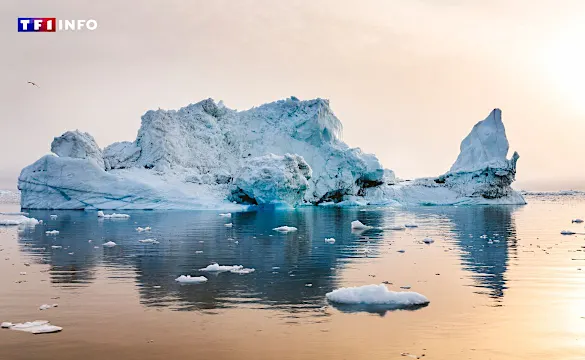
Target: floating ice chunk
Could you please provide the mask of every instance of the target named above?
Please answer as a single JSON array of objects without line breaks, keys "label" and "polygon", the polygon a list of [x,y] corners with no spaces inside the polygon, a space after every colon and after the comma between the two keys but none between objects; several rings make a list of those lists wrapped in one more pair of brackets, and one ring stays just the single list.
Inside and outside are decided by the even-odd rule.
[{"label": "floating ice chunk", "polygon": [[407,307],[409,306],[429,304],[429,300],[424,295],[414,292],[399,292],[389,291],[385,285],[381,284],[379,285],[368,285],[357,287],[348,287],[335,290],[326,294],[327,298],[330,302],[344,304],[352,304],[356,305],[360,304],[369,305],[386,305]]},{"label": "floating ice chunk", "polygon": [[563,235],[572,235],[576,234],[575,232],[568,230],[562,230],[561,233]]},{"label": "floating ice chunk", "polygon": [[204,252],[200,250],[199,250],[194,252],[196,253],[194,254],[200,254]]},{"label": "floating ice chunk", "polygon": [[481,235],[480,238],[482,239],[486,239],[489,237],[485,234],[483,235]]},{"label": "floating ice chunk", "polygon": [[325,238],[325,240],[324,241],[329,244],[334,244],[336,240],[333,238]]},{"label": "floating ice chunk", "polygon": [[50,214],[50,219],[54,219],[52,220],[57,219],[58,216],[53,214],[51,216]]},{"label": "floating ice chunk", "polygon": [[574,219],[573,218],[572,223],[583,223],[584,221],[585,220],[581,219],[577,218],[579,219]]},{"label": "floating ice chunk", "polygon": [[365,230],[370,229],[373,227],[365,225],[358,220],[356,220],[351,222],[351,229],[354,230]]},{"label": "floating ice chunk", "polygon": [[0,219],[0,226],[15,226],[19,225],[26,226],[33,226],[41,223],[36,219],[23,216],[19,216],[19,217],[12,219]]},{"label": "floating ice chunk", "polygon": [[60,249],[63,247],[58,245],[54,245],[50,247],[53,249]]},{"label": "floating ice chunk", "polygon": [[255,270],[254,268],[239,268],[237,269],[233,269],[229,271],[232,273],[233,273],[241,275],[249,274],[256,271]]},{"label": "floating ice chunk", "polygon": [[58,307],[58,304],[44,304],[39,307],[39,310],[46,310],[54,307]]},{"label": "floating ice chunk", "polygon": [[434,240],[433,239],[426,237],[428,238],[424,238],[423,241],[426,244],[430,244],[434,243]]},{"label": "floating ice chunk", "polygon": [[204,268],[198,270],[208,272],[225,272],[235,270],[239,270],[243,269],[243,265],[234,265],[230,266],[220,265],[217,263],[213,263]]},{"label": "floating ice chunk", "polygon": [[151,231],[151,227],[147,227],[141,228],[143,227],[137,227],[136,230],[138,232],[146,232]]},{"label": "floating ice chunk", "polygon": [[116,243],[112,241],[109,241],[103,244],[104,247],[114,247],[118,245]]},{"label": "floating ice chunk", "polygon": [[228,223],[223,225],[226,227],[233,227],[233,223]]},{"label": "floating ice chunk", "polygon": [[192,277],[189,275],[182,275],[177,278],[174,280],[180,283],[203,283],[208,281],[209,280],[205,277],[203,276],[196,277]]},{"label": "floating ice chunk", "polygon": [[307,283],[306,285],[305,283],[305,287],[311,287],[314,285],[311,283]]},{"label": "floating ice chunk", "polygon": [[406,227],[402,225],[395,225],[397,226],[392,226],[386,227],[383,229],[389,230],[393,230],[398,231],[407,229],[406,228]]},{"label": "floating ice chunk", "polygon": [[27,275],[27,272],[20,272],[20,275]]},{"label": "floating ice chunk", "polygon": [[50,230],[52,231],[48,231],[44,232],[47,234],[45,235],[54,236],[59,234],[59,231],[57,230]]},{"label": "floating ice chunk", "polygon": [[292,232],[299,230],[295,227],[285,226],[281,226],[273,229],[271,230],[279,232],[281,233],[285,233]]},{"label": "floating ice chunk", "polygon": [[407,228],[416,228],[419,226],[417,225],[412,223],[408,223],[404,225]]},{"label": "floating ice chunk", "polygon": [[13,326],[13,323],[9,322],[3,322],[0,324],[0,328],[9,328]]},{"label": "floating ice chunk", "polygon": [[27,332],[35,334],[53,333],[62,331],[62,327],[51,325],[48,321],[44,320],[34,320],[36,321],[21,323],[13,324],[8,322],[2,323],[2,327],[12,330]]},{"label": "floating ice chunk", "polygon": [[119,213],[106,214],[105,215],[103,211],[98,211],[97,214],[98,218],[111,219],[126,219],[130,217],[130,215],[126,214],[117,214]]},{"label": "floating ice chunk", "polygon": [[231,218],[232,216],[232,214],[230,213],[220,213],[219,216],[222,217]]},{"label": "floating ice chunk", "polygon": [[160,242],[155,239],[145,239],[141,240],[138,240],[138,242],[146,244],[160,244],[158,243]]}]

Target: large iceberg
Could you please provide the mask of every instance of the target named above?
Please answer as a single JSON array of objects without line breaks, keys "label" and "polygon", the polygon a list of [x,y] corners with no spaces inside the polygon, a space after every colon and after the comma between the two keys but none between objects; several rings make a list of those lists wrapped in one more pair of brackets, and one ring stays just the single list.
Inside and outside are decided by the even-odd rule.
[{"label": "large iceberg", "polygon": [[148,111],[142,118],[142,123],[135,142],[118,142],[101,149],[91,135],[78,131],[70,131],[54,139],[51,149],[54,154],[47,155],[22,170],[19,180],[22,207],[41,209],[227,209],[236,211],[245,205],[283,203],[295,206],[303,204],[383,204],[393,203],[418,204],[494,203],[516,204],[525,202],[522,196],[510,188],[516,169],[517,153],[510,160],[506,159],[508,145],[499,110],[494,110],[487,119],[479,123],[462,143],[460,156],[449,172],[439,177],[408,182],[397,180],[392,170],[384,169],[375,155],[363,153],[359,148],[351,148],[341,140],[342,125],[332,111],[327,100],[319,99],[304,101],[293,97],[243,111],[232,110],[210,99],[175,110]]}]

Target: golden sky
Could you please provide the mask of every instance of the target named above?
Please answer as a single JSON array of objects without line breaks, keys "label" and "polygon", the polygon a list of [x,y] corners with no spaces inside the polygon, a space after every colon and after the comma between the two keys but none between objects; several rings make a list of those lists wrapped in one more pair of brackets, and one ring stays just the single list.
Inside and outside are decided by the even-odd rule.
[{"label": "golden sky", "polygon": [[[250,0],[164,1],[8,0],[0,3],[2,44],[0,94],[1,128],[0,188],[14,186],[19,170],[48,151],[53,137],[73,128],[92,133],[101,147],[116,141],[134,140],[144,111],[160,107],[173,109],[211,97],[239,110],[294,95],[301,99],[326,98],[344,125],[344,139],[348,144],[376,154],[385,166],[404,178],[437,175],[446,172],[457,157],[460,142],[476,122],[486,117],[493,107],[501,107],[512,150],[520,153],[517,188],[549,189],[585,187],[585,143],[585,1],[553,0],[367,0],[363,1],[321,0],[306,1]],[[92,32],[38,34],[16,32],[17,17],[53,17],[64,19],[96,19],[100,27]],[[41,89],[25,84],[29,80],[39,83]]]}]

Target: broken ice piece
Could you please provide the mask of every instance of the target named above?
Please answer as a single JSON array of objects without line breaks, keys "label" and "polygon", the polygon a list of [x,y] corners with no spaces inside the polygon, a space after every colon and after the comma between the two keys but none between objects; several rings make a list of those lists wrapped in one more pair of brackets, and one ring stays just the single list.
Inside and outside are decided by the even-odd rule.
[{"label": "broken ice piece", "polygon": [[276,231],[281,233],[285,233],[292,232],[299,230],[295,227],[287,226],[279,226],[281,227],[274,228],[271,230]]},{"label": "broken ice piece", "polygon": [[351,229],[354,230],[365,230],[370,229],[373,227],[365,225],[358,220],[356,220],[351,222]]},{"label": "broken ice piece", "polygon": [[44,232],[47,233],[45,234],[51,236],[58,235],[59,233],[59,231],[55,230],[50,230],[52,231],[48,231]]},{"label": "broken ice piece", "polygon": [[180,283],[203,283],[208,281],[208,279],[206,277],[202,276],[196,277],[192,277],[189,275],[182,275],[177,278],[174,280]]},{"label": "broken ice piece", "polygon": [[54,307],[58,307],[58,304],[44,304],[39,307],[39,310],[46,310]]},{"label": "broken ice piece", "polygon": [[231,218],[232,214],[230,213],[220,213],[219,215],[220,217],[224,217]]},{"label": "broken ice piece", "polygon": [[116,243],[112,241],[109,241],[105,243],[102,245],[105,247],[115,247],[117,244]]},{"label": "broken ice piece", "polygon": [[325,242],[330,244],[334,244],[336,240],[333,238],[325,238],[324,242],[325,240]]}]

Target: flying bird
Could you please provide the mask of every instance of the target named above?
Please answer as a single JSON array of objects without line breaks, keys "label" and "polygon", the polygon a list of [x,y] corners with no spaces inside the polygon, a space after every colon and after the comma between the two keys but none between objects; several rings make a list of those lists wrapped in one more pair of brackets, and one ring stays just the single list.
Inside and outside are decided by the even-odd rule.
[{"label": "flying bird", "polygon": [[39,86],[35,83],[31,81],[27,81],[27,83],[40,88],[40,86]]}]

